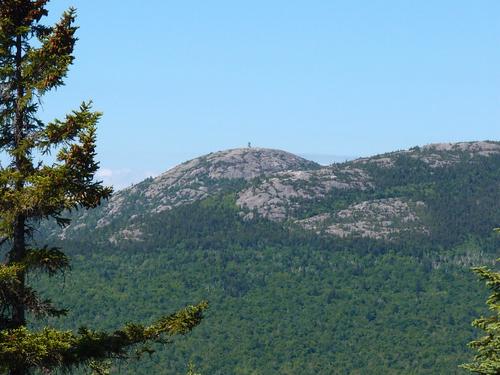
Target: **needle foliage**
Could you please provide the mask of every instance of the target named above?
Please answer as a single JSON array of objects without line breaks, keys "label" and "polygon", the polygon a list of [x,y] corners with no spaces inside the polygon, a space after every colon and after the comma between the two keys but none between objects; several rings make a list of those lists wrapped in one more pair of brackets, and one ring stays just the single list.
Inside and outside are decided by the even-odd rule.
[{"label": "needle foliage", "polygon": [[53,26],[43,25],[42,20],[47,14],[47,0],[0,0],[0,151],[5,162],[0,168],[0,242],[7,250],[5,261],[0,264],[0,372],[14,375],[27,374],[37,370],[50,372],[56,369],[70,370],[75,367],[90,365],[111,358],[125,358],[132,347],[151,341],[167,342],[169,336],[187,333],[201,321],[206,302],[191,306],[161,318],[151,325],[130,324],[111,333],[82,328],[77,332],[61,331],[48,327],[38,331],[29,330],[29,319],[64,315],[67,311],[39,295],[27,282],[27,274],[34,272],[44,272],[51,276],[70,269],[70,260],[60,248],[45,246],[36,246],[33,240],[33,231],[41,220],[56,220],[60,226],[69,225],[69,220],[63,215],[70,210],[95,208],[113,192],[94,178],[98,168],[96,157],[96,125],[102,114],[92,110],[91,102],[84,102],[75,110],[61,119],[46,123],[37,116],[42,97],[48,92],[61,86],[74,59],[73,52],[76,40],[75,9],[71,8],[62,14],[59,21]]},{"label": "needle foliage", "polygon": [[478,339],[471,342],[469,346],[478,352],[475,356],[473,362],[460,366],[476,374],[496,375],[500,374],[500,272],[495,271],[484,267],[479,267],[472,269],[481,279],[485,281],[487,286],[491,289],[492,293],[487,300],[487,304],[493,315],[479,318],[473,321],[472,325],[484,331],[485,335]]}]

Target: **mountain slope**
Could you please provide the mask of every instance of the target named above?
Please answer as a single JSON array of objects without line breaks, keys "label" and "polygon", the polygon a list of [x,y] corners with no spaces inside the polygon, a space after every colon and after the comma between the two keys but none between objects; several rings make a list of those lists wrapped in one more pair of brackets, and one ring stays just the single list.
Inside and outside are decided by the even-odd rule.
[{"label": "mountain slope", "polygon": [[83,324],[110,330],[129,321],[150,321],[160,314],[207,298],[210,304],[210,310],[201,326],[192,333],[141,362],[121,364],[114,372],[121,374],[182,374],[191,359],[203,374],[375,374],[458,374],[458,365],[470,357],[465,344],[475,336],[469,321],[487,312],[484,303],[486,292],[469,270],[470,266],[489,265],[498,254],[499,241],[494,239],[472,239],[453,247],[438,247],[418,239],[393,244],[366,238],[340,240],[291,229],[264,219],[244,220],[231,201],[213,198],[159,214],[149,230],[157,234],[142,241],[124,241],[119,244],[95,244],[91,237],[53,243],[69,249],[73,262],[73,271],[55,287],[52,280],[36,280],[46,296],[61,301],[72,311],[66,319],[49,322],[72,330]]},{"label": "mountain slope", "polygon": [[105,228],[111,225],[121,225],[125,238],[141,238],[132,223],[138,214],[154,214],[170,210],[176,207],[192,203],[223,192],[232,191],[243,186],[250,180],[280,172],[298,170],[315,170],[320,165],[284,151],[258,148],[247,148],[230,150],[213,153],[191,160],[171,169],[157,177],[148,179],[130,188],[116,192],[109,202],[106,202],[96,210],[77,213],[73,218],[72,226],[66,228],[60,236],[64,238],[71,237],[71,233],[75,232]]},{"label": "mountain slope", "polygon": [[[154,221],[157,214],[212,197],[230,194],[244,218],[262,217],[275,221],[294,224],[321,234],[343,237],[369,237],[389,240],[408,235],[442,236],[445,232],[443,216],[455,215],[467,233],[471,229],[476,234],[485,234],[484,230],[499,222],[498,204],[500,196],[499,179],[500,142],[485,142],[438,144],[394,152],[323,167],[284,151],[254,148],[223,151],[203,156],[184,163],[153,179],[148,179],[130,188],[117,192],[112,199],[97,210],[78,213],[73,216],[73,223],[61,233],[54,228],[53,233],[67,239],[76,238],[85,233],[115,242],[134,240],[143,241],[148,235],[148,222]],[[481,215],[481,228],[471,228],[477,212]],[[468,223],[464,222],[464,212],[469,214]],[[459,235],[456,224],[452,235]]]},{"label": "mountain slope", "polygon": [[[115,374],[169,374],[186,373],[186,364],[192,359],[204,374],[464,374],[456,367],[471,358],[466,345],[476,334],[470,326],[471,319],[488,313],[485,306],[486,291],[470,272],[470,266],[492,265],[500,252],[500,240],[490,230],[500,224],[500,144],[493,141],[425,146],[323,167],[275,150],[247,149],[215,153],[216,159],[203,156],[121,192],[97,210],[75,213],[75,222],[62,233],[53,228],[44,228],[50,244],[67,248],[73,260],[73,272],[60,281],[63,288],[44,278],[33,280],[53,300],[63,299],[72,312],[66,319],[47,322],[73,329],[85,324],[110,329],[129,321],[150,321],[162,313],[208,298],[211,310],[202,324],[191,334],[155,354],[145,362],[116,365]],[[204,194],[179,194],[193,190]],[[171,208],[156,209],[165,203]]]}]

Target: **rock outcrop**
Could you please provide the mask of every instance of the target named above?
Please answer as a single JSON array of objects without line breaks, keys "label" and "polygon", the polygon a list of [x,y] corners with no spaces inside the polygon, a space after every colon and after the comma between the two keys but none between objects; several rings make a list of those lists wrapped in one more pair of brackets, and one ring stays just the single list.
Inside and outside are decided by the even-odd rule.
[{"label": "rock outcrop", "polygon": [[412,232],[427,233],[428,231],[420,217],[421,212],[425,209],[425,203],[420,201],[413,202],[404,200],[397,198],[389,198],[366,201],[351,205],[345,209],[330,213],[319,214],[306,219],[298,220],[296,223],[307,229],[313,230],[319,233],[324,233],[342,237],[365,237],[389,240],[404,232]]},{"label": "rock outcrop", "polygon": [[[284,151],[260,148],[235,149],[211,153],[186,162],[169,170],[157,177],[148,179],[136,185],[118,192],[99,209],[74,215],[73,224],[57,234],[61,237],[71,237],[71,233],[82,230],[107,230],[113,223],[114,233],[109,239],[116,244],[121,240],[140,241],[144,232],[141,223],[143,217],[157,214],[210,197],[230,193],[234,195],[236,205],[241,211],[241,216],[249,220],[257,216],[280,222],[295,223],[308,230],[341,237],[357,236],[381,239],[390,239],[409,231],[428,232],[421,218],[426,209],[425,203],[392,196],[386,198],[356,201],[343,209],[327,208],[317,211],[305,209],[315,202],[323,202],[339,194],[350,192],[360,197],[363,192],[376,190],[378,186],[373,173],[398,167],[402,160],[414,160],[427,167],[431,176],[439,168],[447,168],[457,163],[500,155],[500,142],[484,141],[434,144],[331,165],[326,167]],[[412,168],[409,162],[405,168]]]}]

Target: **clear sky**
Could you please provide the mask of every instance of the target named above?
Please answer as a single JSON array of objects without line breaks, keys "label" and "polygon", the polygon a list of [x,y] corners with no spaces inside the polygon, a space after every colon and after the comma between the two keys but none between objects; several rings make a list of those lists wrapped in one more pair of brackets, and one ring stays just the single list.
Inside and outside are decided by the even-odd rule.
[{"label": "clear sky", "polygon": [[186,159],[212,151],[245,146],[250,141],[255,146],[275,148],[325,159],[331,156],[363,156],[435,142],[500,139],[500,0],[450,0],[430,1],[388,0],[298,1],[294,0],[210,1],[52,0],[49,4],[50,20],[55,20],[64,9],[72,5],[78,9],[79,39],[76,49],[76,59],[65,86],[44,100],[44,119],[60,117],[86,99],[94,99],[95,108],[104,112],[99,131],[98,148],[103,178],[119,188],[150,175],[157,174]]}]

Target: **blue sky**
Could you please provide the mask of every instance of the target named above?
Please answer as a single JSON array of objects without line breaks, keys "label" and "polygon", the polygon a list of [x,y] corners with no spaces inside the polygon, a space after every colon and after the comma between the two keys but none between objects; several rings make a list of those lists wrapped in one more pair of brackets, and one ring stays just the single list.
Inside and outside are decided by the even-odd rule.
[{"label": "blue sky", "polygon": [[370,0],[274,1],[182,1],[52,0],[49,6],[52,22],[66,8],[72,5],[78,9],[79,39],[76,49],[76,60],[67,79],[67,85],[45,99],[42,116],[47,120],[63,115],[84,100],[94,99],[95,108],[104,112],[99,130],[98,149],[103,179],[119,188],[161,172],[186,159],[212,151],[244,146],[250,141],[255,146],[277,148],[323,159],[335,156],[363,156],[435,142],[500,139],[500,2],[496,0],[384,1]]}]

